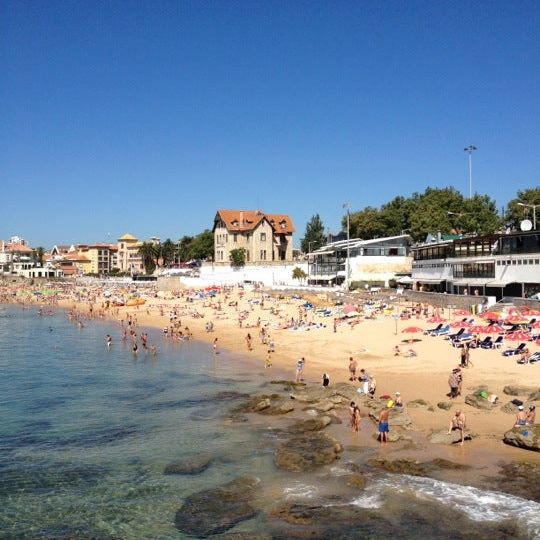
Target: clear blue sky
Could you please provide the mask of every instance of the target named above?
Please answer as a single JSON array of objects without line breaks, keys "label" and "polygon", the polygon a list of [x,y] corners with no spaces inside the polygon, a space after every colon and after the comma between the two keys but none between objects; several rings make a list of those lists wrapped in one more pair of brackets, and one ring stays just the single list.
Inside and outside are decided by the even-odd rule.
[{"label": "clear blue sky", "polygon": [[540,185],[540,3],[536,1],[356,1],[352,2],[282,1],[48,1],[2,0],[0,7],[0,238],[19,233],[35,245],[108,240],[128,231],[138,236],[178,237],[211,227],[216,208],[253,208],[291,214],[301,237],[308,218],[317,211],[330,229],[338,229],[342,201],[349,201],[354,209],[385,202],[396,195],[421,191],[427,186],[454,186],[466,193],[468,188],[467,158],[462,148],[471,142],[479,148],[474,157],[474,188],[491,195],[501,207],[518,189]]}]

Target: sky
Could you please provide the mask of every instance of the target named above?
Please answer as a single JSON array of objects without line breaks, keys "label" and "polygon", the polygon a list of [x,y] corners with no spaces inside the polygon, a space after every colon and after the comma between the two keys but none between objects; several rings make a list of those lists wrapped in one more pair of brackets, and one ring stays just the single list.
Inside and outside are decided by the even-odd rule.
[{"label": "sky", "polygon": [[152,236],[177,238],[211,228],[217,208],[252,209],[291,214],[299,240],[311,215],[319,213],[327,229],[339,230],[344,201],[354,210],[427,188],[452,186],[468,194],[468,162],[464,147],[471,143],[479,148],[473,155],[473,190],[491,195],[501,208],[519,189],[540,186],[540,3],[536,1],[324,1],[110,1],[0,0],[0,239],[19,234],[34,246],[114,240],[127,231],[142,239]]}]

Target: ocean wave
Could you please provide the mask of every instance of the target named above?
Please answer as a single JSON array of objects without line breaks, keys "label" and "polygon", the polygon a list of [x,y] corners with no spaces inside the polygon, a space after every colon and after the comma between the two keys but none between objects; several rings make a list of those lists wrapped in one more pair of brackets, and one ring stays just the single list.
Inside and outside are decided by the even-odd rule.
[{"label": "ocean wave", "polygon": [[445,482],[429,478],[403,475],[390,475],[380,481],[379,489],[391,489],[398,493],[413,493],[416,497],[439,502],[462,512],[470,519],[478,522],[487,521],[492,522],[516,519],[520,525],[526,529],[531,539],[540,539],[540,504],[533,501],[500,492],[479,489],[471,486],[467,486]]},{"label": "ocean wave", "polygon": [[295,499],[311,499],[316,495],[318,491],[316,487],[312,485],[304,484],[300,482],[297,482],[292,485],[288,487],[285,487],[283,491],[285,496],[286,500]]}]

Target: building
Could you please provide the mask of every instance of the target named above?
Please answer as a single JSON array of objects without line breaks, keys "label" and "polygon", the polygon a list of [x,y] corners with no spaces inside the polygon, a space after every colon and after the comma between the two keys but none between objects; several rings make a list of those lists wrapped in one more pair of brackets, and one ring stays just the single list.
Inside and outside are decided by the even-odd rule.
[{"label": "building", "polygon": [[97,244],[83,245],[81,244],[77,246],[77,254],[80,256],[84,256],[90,262],[84,264],[84,273],[88,274],[105,275],[110,273],[116,261],[116,253],[118,252],[118,248],[115,244],[101,243],[95,243]]},{"label": "building", "polygon": [[231,250],[242,248],[246,251],[246,263],[261,263],[277,261],[289,262],[293,260],[293,239],[294,227],[291,219],[288,215],[274,214],[266,214],[260,211],[240,210],[218,210],[214,220],[213,232],[214,236],[214,262],[219,263],[229,264]]},{"label": "building", "polygon": [[18,237],[13,237],[8,241],[0,241],[0,270],[4,273],[18,273],[20,270],[28,268],[35,265],[33,257],[33,249],[22,239]]},{"label": "building", "polygon": [[386,285],[398,274],[402,274],[411,272],[412,259],[410,255],[410,248],[411,238],[408,234],[391,237],[377,238],[369,240],[354,239],[331,242],[308,255],[308,283],[315,285],[339,285],[345,281],[347,270],[347,246],[349,253],[349,282],[365,282]]},{"label": "building", "polygon": [[118,239],[117,244],[117,259],[115,267],[119,269],[120,272],[127,272],[133,274],[137,274],[144,273],[144,266],[142,257],[139,253],[139,249],[142,244],[137,238],[128,233]]},{"label": "building", "polygon": [[467,237],[451,240],[436,240],[412,247],[413,260],[412,271],[413,284],[416,289],[461,294],[478,294],[500,298],[504,296],[521,297],[532,297],[540,292],[540,235],[538,231],[505,234],[501,233],[483,236]]}]

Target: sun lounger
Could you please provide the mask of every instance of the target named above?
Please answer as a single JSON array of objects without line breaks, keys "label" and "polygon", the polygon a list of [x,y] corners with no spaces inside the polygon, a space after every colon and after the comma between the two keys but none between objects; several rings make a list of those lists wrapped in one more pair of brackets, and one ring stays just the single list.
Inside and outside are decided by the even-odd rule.
[{"label": "sun lounger", "polygon": [[493,344],[491,336],[487,336],[478,344],[478,348],[486,348],[486,349],[494,347],[493,346]]},{"label": "sun lounger", "polygon": [[452,340],[452,346],[455,347],[462,347],[464,343],[470,340],[474,337],[473,334],[468,333],[464,333]]},{"label": "sun lounger", "polygon": [[536,352],[533,354],[526,360],[522,358],[517,360],[517,364],[533,364],[537,362],[540,362],[540,352]]},{"label": "sun lounger", "polygon": [[436,328],[426,330],[424,333],[426,335],[431,335],[432,333],[437,331],[441,329],[443,325],[441,322]]},{"label": "sun lounger", "polygon": [[511,356],[518,355],[522,353],[526,346],[526,344],[525,343],[521,343],[517,348],[513,349],[508,349],[502,352],[503,357],[504,356]]},{"label": "sun lounger", "polygon": [[460,328],[458,332],[453,334],[448,335],[444,338],[447,339],[453,340],[465,333],[465,328]]},{"label": "sun lounger", "polygon": [[431,333],[430,335],[433,336],[437,336],[446,335],[449,333],[450,329],[449,325],[447,325],[442,328]]}]

